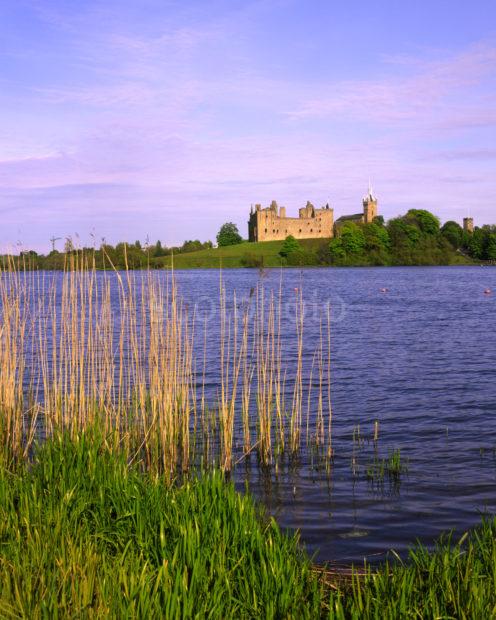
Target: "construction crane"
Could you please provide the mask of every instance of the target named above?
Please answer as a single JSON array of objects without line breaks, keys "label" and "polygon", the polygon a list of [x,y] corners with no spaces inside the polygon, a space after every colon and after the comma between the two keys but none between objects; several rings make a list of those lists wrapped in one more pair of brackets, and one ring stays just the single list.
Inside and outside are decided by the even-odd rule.
[{"label": "construction crane", "polygon": [[51,239],[50,237],[50,240],[52,244],[52,251],[55,251],[55,242],[61,239],[59,236],[59,238],[55,238],[53,235]]}]

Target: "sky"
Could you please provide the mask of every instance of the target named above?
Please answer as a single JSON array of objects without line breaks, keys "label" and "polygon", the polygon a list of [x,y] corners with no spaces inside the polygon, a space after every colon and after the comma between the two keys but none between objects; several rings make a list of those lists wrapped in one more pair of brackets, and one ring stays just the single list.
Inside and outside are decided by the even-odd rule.
[{"label": "sky", "polygon": [[429,209],[444,220],[473,216],[476,224],[496,223],[496,3],[492,0],[418,0],[412,3],[395,0],[91,0],[0,0],[0,251],[13,248],[49,251],[51,237],[73,237],[78,245],[140,240],[175,245],[187,239],[213,240],[221,224],[232,220],[246,237],[250,204],[268,205],[273,198],[292,215],[309,200],[318,207],[329,202],[336,216],[358,212],[370,179],[382,214],[387,220],[412,208]]}]

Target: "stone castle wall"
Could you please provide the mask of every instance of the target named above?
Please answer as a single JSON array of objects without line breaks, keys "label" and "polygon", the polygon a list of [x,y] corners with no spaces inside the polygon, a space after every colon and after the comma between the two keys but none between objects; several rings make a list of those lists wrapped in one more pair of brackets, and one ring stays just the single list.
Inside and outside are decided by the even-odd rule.
[{"label": "stone castle wall", "polygon": [[278,208],[274,200],[270,207],[262,209],[260,205],[256,205],[255,210],[251,212],[249,223],[249,241],[258,241],[283,240],[290,234],[297,239],[320,238],[329,238],[333,236],[334,218],[333,209],[326,207],[317,210],[311,203],[307,203],[306,207],[300,209],[298,218],[286,217],[285,207]]}]

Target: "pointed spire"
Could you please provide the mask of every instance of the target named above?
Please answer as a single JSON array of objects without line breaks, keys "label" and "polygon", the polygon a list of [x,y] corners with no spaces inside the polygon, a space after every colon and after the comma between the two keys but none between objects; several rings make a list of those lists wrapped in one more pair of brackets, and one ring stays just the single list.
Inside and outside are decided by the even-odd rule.
[{"label": "pointed spire", "polygon": [[369,176],[368,185],[368,189],[367,194],[364,199],[366,201],[374,201],[375,199],[374,195],[373,194],[373,189],[371,183],[370,177]]}]

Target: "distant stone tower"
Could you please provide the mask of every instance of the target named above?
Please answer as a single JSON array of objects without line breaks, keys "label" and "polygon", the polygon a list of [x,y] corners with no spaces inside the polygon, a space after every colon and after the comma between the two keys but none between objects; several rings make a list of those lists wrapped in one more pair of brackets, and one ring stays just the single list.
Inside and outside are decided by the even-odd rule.
[{"label": "distant stone tower", "polygon": [[377,198],[373,195],[371,186],[369,181],[368,193],[363,199],[364,223],[367,224],[372,222],[377,215]]},{"label": "distant stone tower", "polygon": [[465,217],[463,220],[463,228],[464,232],[472,234],[474,230],[474,227],[473,218],[469,217]]}]

